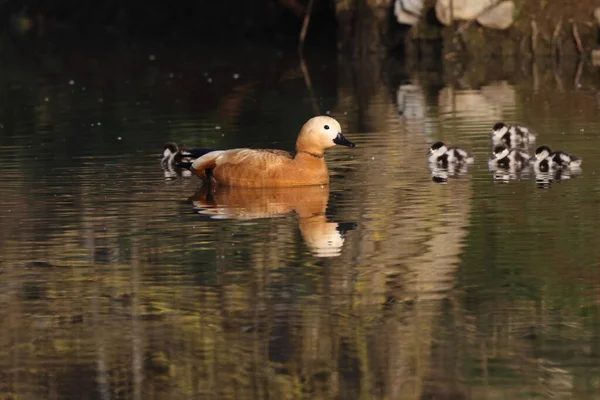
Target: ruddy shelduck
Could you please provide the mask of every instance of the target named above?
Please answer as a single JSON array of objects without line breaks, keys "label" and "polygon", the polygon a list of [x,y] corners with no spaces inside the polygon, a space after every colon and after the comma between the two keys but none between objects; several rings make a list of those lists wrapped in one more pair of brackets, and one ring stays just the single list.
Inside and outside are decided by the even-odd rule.
[{"label": "ruddy shelduck", "polygon": [[303,126],[297,138],[295,156],[283,150],[265,149],[252,149],[244,148],[210,152],[196,159],[190,166],[190,170],[205,182],[220,185],[242,187],[284,187],[318,185],[327,185],[329,181],[329,173],[324,157],[325,149],[338,145],[352,147],[356,146],[342,135],[340,124],[333,118],[326,116],[318,116],[307,121]]}]

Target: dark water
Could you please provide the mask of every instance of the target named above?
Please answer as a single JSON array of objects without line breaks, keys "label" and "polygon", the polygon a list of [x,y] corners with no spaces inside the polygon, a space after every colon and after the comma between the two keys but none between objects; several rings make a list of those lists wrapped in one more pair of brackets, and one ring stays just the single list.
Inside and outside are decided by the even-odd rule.
[{"label": "dark water", "polygon": [[[125,49],[96,53],[81,50],[62,53],[45,50],[6,56],[0,68],[0,247],[0,399],[434,399],[597,398],[600,388],[600,222],[599,191],[600,105],[598,71],[590,65],[510,62],[481,65],[410,65],[397,60],[348,60],[320,54],[307,58],[305,75],[296,57],[269,50]],[[356,149],[334,148],[327,153],[332,186],[274,191],[221,190],[209,195],[194,177],[165,180],[157,158],[166,140],[202,147],[274,147],[292,150],[300,125],[317,111],[336,117]],[[537,143],[568,150],[584,159],[580,175],[538,186],[533,176],[499,182],[488,169],[490,127],[499,120],[523,123],[539,132]],[[431,142],[440,139],[472,150],[477,160],[466,174],[434,184],[424,156]]]}]

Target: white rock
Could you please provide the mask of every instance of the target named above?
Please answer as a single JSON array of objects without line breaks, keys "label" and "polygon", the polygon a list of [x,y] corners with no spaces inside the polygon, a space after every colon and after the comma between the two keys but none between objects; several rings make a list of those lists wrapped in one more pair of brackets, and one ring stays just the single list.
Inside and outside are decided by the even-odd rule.
[{"label": "white rock", "polygon": [[404,10],[405,10],[409,13],[420,16],[422,15],[422,11],[424,7],[424,0],[402,0],[402,5]]},{"label": "white rock", "polygon": [[[498,2],[497,0],[437,0],[435,7],[436,15],[439,21],[445,25],[449,25],[452,23],[451,18],[455,20],[471,20],[477,17],[485,10],[489,7]],[[451,14],[450,6],[451,2],[453,6],[453,11]]]},{"label": "white rock", "polygon": [[424,0],[396,0],[394,6],[394,13],[398,22],[401,24],[411,25],[415,25],[418,21],[422,13],[424,5]]},{"label": "white rock", "polygon": [[600,66],[600,49],[595,49],[591,51],[592,66],[593,65],[597,67]]},{"label": "white rock", "polygon": [[407,119],[421,119],[425,117],[426,103],[425,95],[420,86],[411,84],[400,85],[397,91],[397,96],[396,100],[399,114],[400,114]]},{"label": "white rock", "polygon": [[513,23],[515,5],[513,1],[504,1],[477,17],[477,22],[485,27],[494,29],[503,30],[509,28]]},{"label": "white rock", "polygon": [[600,7],[599,7],[594,10],[594,17],[595,17],[598,24],[600,25]]}]

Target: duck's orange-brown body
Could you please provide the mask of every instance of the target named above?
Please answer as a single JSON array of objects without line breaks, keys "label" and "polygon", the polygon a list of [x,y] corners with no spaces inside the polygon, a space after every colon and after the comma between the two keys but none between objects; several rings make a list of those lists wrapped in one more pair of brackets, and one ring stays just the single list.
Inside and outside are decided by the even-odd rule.
[{"label": "duck's orange-brown body", "polygon": [[[235,149],[227,151],[216,151],[203,156],[202,164],[194,162],[193,172],[204,181],[228,186],[251,187],[273,187],[319,185],[325,185],[329,183],[329,176],[327,166],[324,157],[316,157],[306,153],[297,153],[295,157],[284,151],[243,149]],[[200,164],[202,168],[196,168]]]},{"label": "duck's orange-brown body", "polygon": [[303,127],[298,137],[295,157],[286,151],[265,149],[236,149],[221,151],[214,151],[200,157],[193,162],[191,170],[204,181],[219,185],[242,187],[286,187],[316,185],[327,185],[329,181],[329,175],[323,152],[327,148],[339,144],[353,147],[355,146],[341,135],[339,124],[331,117],[317,117],[308,121]]}]

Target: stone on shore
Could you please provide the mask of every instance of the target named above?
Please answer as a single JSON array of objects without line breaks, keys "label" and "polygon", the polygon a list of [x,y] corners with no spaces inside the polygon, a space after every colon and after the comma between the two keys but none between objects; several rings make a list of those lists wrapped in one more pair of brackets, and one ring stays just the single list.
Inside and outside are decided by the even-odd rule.
[{"label": "stone on shore", "polygon": [[[515,5],[513,1],[506,1],[498,2],[498,0],[437,0],[435,7],[437,19],[443,24],[448,26],[452,24],[452,19],[457,20],[464,20],[466,21],[475,19],[484,26],[496,29],[505,29],[512,25]],[[450,10],[450,4],[454,6]]]}]

